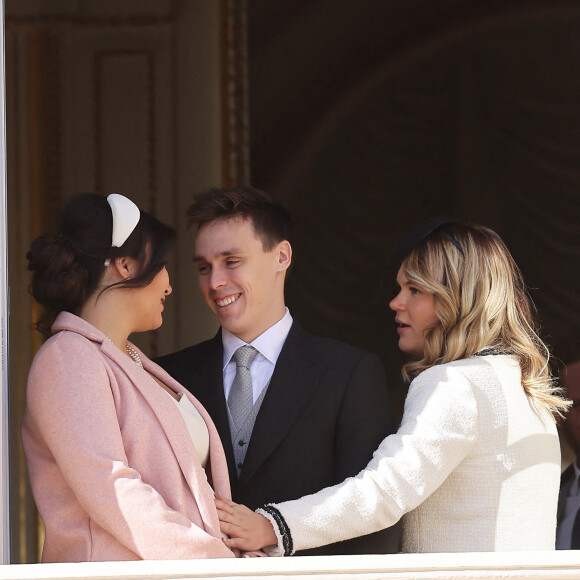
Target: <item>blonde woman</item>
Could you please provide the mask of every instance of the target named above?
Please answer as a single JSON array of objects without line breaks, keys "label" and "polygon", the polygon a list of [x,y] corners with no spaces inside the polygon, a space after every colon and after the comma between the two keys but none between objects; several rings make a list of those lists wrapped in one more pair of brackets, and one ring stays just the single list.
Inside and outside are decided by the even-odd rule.
[{"label": "blonde woman", "polygon": [[443,221],[427,231],[405,254],[396,278],[400,290],[391,302],[401,349],[415,359],[403,367],[403,375],[411,381],[400,429],[381,443],[368,466],[355,477],[302,499],[264,506],[257,514],[224,498],[217,503],[223,531],[233,536],[226,545],[246,549],[268,546],[270,554],[285,554],[373,532],[391,526],[403,517],[403,552],[442,552],[536,550],[554,550],[557,500],[560,472],[560,453],[554,417],[568,407],[553,385],[548,366],[548,352],[535,332],[530,305],[519,270],[499,236],[487,228]]}]

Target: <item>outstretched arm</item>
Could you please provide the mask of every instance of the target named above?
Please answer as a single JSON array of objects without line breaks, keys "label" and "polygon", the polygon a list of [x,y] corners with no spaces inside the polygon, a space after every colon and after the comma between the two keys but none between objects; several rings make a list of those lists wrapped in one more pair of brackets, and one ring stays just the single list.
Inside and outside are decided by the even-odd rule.
[{"label": "outstretched arm", "polygon": [[[296,551],[324,545],[371,533],[395,524],[403,514],[415,508],[434,492],[464,458],[474,442],[477,430],[477,405],[471,384],[462,374],[451,368],[433,367],[412,384],[407,398],[403,420],[399,431],[382,442],[371,461],[363,471],[339,484],[299,499],[266,506],[266,512],[278,515],[273,518],[279,528],[277,545],[288,555]],[[240,547],[256,547],[263,541],[272,542],[273,526],[251,516],[240,506],[233,505],[221,511],[226,513],[223,530],[235,537],[242,536],[240,543],[230,544]]]}]

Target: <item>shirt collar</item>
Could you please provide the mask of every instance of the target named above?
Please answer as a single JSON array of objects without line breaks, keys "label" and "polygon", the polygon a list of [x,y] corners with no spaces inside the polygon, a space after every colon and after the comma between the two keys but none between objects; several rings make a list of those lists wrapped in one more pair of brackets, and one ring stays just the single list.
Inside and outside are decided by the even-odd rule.
[{"label": "shirt collar", "polygon": [[[285,309],[285,314],[279,321],[270,327],[249,344],[255,347],[264,358],[275,366],[279,355],[292,325],[293,320],[287,307]],[[228,365],[235,351],[241,346],[248,344],[222,327],[223,359],[223,370]]]}]

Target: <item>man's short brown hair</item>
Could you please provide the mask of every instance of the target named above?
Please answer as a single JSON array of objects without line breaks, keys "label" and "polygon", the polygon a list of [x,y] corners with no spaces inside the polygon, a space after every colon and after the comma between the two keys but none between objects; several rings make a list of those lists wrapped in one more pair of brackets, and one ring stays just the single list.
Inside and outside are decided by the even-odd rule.
[{"label": "man's short brown hair", "polygon": [[290,241],[293,227],[292,220],[285,208],[262,191],[249,186],[234,186],[223,188],[212,188],[195,195],[193,203],[187,208],[188,226],[197,225],[198,229],[205,224],[217,220],[223,219],[240,218],[251,221],[255,232],[262,242],[264,251],[269,251],[278,243],[285,240]]}]

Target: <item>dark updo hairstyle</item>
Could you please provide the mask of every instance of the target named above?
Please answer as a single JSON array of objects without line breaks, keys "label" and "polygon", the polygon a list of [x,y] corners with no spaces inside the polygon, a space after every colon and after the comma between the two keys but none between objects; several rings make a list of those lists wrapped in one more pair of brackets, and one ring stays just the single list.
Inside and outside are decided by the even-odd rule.
[{"label": "dark updo hairstyle", "polygon": [[133,288],[147,286],[165,266],[167,254],[175,240],[175,231],[141,209],[139,222],[124,244],[120,248],[112,247],[112,211],[106,197],[96,194],[86,193],[74,196],[65,201],[59,210],[56,234],[43,234],[34,240],[27,255],[28,267],[33,273],[32,281],[29,290],[33,297],[48,310],[48,316],[38,323],[39,329],[46,334],[47,318],[53,318],[60,311],[76,313],[97,288],[106,267],[105,260],[121,257],[132,257],[138,262],[139,268],[136,276],[106,287],[103,291],[112,287]]}]

